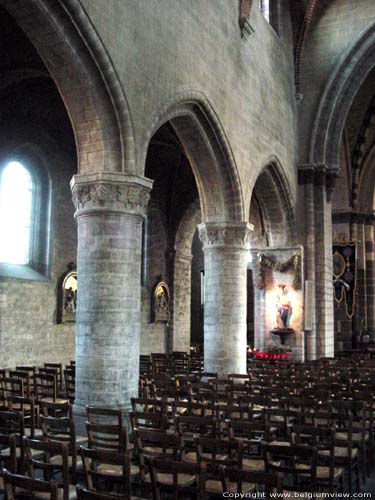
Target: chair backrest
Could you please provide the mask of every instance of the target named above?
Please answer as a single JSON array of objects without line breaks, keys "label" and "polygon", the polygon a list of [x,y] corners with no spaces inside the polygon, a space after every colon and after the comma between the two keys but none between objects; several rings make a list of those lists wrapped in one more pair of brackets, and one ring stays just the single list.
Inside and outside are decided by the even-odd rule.
[{"label": "chair backrest", "polygon": [[116,425],[123,427],[123,418],[121,410],[112,408],[101,407],[97,406],[86,406],[86,414],[88,422],[93,423]]},{"label": "chair backrest", "polygon": [[44,438],[48,441],[64,443],[68,446],[68,452],[71,459],[71,467],[72,479],[74,482],[76,477],[77,461],[76,438],[75,424],[73,419],[65,418],[56,418],[42,415],[40,418]]},{"label": "chair backrest", "polygon": [[127,429],[118,425],[102,424],[86,422],[86,427],[88,438],[88,446],[92,449],[96,449],[118,451],[118,452],[127,450],[129,446],[128,439]]},{"label": "chair backrest", "polygon": [[16,377],[4,377],[0,379],[0,390],[2,393],[4,399],[6,400],[8,396],[21,396],[21,397],[25,396],[24,386],[24,382],[22,378]]},{"label": "chair backrest", "polygon": [[[205,464],[192,463],[159,459],[151,459],[151,476],[153,489],[153,493],[155,500],[160,500],[164,498],[163,493],[166,487],[166,479],[169,476],[167,489],[168,497],[174,500],[178,500],[183,497],[186,498],[195,498],[199,500],[206,498],[205,490],[206,470]],[[179,481],[179,474],[196,477],[195,479],[184,484]],[[159,474],[163,474],[163,479],[160,481]]]},{"label": "chair backrest", "polygon": [[148,461],[153,458],[161,458],[178,461],[181,455],[182,445],[178,435],[155,430],[135,429],[134,432],[136,449],[139,456],[139,462],[141,478],[143,479],[148,470]]},{"label": "chair backrest", "polygon": [[218,439],[202,437],[195,437],[195,444],[197,452],[197,458],[199,463],[205,463],[210,471],[213,466],[224,466],[235,467],[241,469],[242,467],[242,443],[240,440],[230,439]]},{"label": "chair backrest", "polygon": [[[38,475],[38,471],[42,471],[44,480],[49,480],[59,474],[61,474],[61,486],[63,489],[63,496],[64,500],[69,500],[69,486],[70,482],[69,475],[69,462],[68,447],[67,443],[36,440],[24,437],[24,443],[26,459],[26,465],[29,476],[37,479]],[[35,451],[40,453],[34,453]]]},{"label": "chair backrest", "polygon": [[301,491],[315,491],[317,486],[316,484],[317,464],[317,447],[298,445],[281,445],[263,444],[266,472],[282,473],[291,483],[284,482],[283,488],[286,490]]},{"label": "chair backrest", "polygon": [[[55,402],[57,398],[57,378],[55,373],[37,373],[32,376],[31,379],[33,381],[36,398],[38,402],[42,400],[47,398]],[[43,370],[48,370],[47,368]]]},{"label": "chair backrest", "polygon": [[96,491],[91,491],[82,487],[83,486],[77,485],[76,487],[77,499],[80,500],[118,500],[122,498],[119,494],[115,495],[100,493]]},{"label": "chair backrest", "polygon": [[40,407],[41,413],[45,416],[50,416],[56,418],[66,418],[73,419],[73,412],[71,403],[68,401],[55,402],[53,401],[40,401]]},{"label": "chair backrest", "polygon": [[198,435],[215,438],[220,435],[220,427],[216,417],[212,416],[183,416],[175,416],[175,429],[179,436],[184,439]]},{"label": "chair backrest", "polygon": [[[91,491],[101,492],[116,491],[120,490],[122,498],[130,499],[131,493],[130,462],[130,458],[128,453],[124,451],[118,452],[103,450],[94,450],[82,446],[80,447],[85,474],[87,488]],[[112,471],[111,466],[115,466],[116,474]]]},{"label": "chair backrest", "polygon": [[162,412],[138,412],[130,411],[129,413],[132,430],[139,429],[152,429],[157,430],[164,431],[168,428],[168,423],[166,415]]},{"label": "chair backrest", "polygon": [[21,489],[29,492],[34,494],[37,493],[49,494],[50,500],[57,500],[57,485],[56,481],[43,481],[39,479],[35,479],[25,476],[10,473],[9,471],[5,470],[2,474],[4,482],[5,489],[7,497],[7,500],[16,500],[18,497],[16,493],[17,489]]},{"label": "chair backrest", "polygon": [[48,369],[54,370],[57,375],[57,382],[60,389],[62,388],[63,380],[63,371],[62,364],[60,363],[44,363],[44,367]]},{"label": "chair backrest", "polygon": [[270,494],[277,492],[282,492],[282,487],[283,477],[281,473],[278,474],[254,471],[241,470],[237,468],[224,467],[224,478],[225,490],[233,492],[233,483],[237,484],[236,493],[243,493],[243,483],[253,484],[257,485],[257,492],[260,485],[263,493],[261,497],[267,500],[271,499]]},{"label": "chair backrest", "polygon": [[17,473],[17,467],[16,444],[16,436],[12,434],[8,435],[4,434],[0,434],[0,448],[9,448],[9,457],[4,457],[0,455],[0,463],[5,463],[8,470],[12,473]]},{"label": "chair backrest", "polygon": [[[24,395],[28,398],[30,398],[31,393],[30,388],[30,376],[29,372],[20,370],[10,370],[9,373],[9,377],[14,378],[18,378],[22,380],[23,382]],[[20,393],[19,396],[23,396]]]},{"label": "chair backrest", "polygon": [[9,411],[20,412],[23,414],[25,428],[30,428],[30,437],[33,438],[34,437],[38,419],[38,408],[35,404],[33,397],[7,396],[7,408]]}]

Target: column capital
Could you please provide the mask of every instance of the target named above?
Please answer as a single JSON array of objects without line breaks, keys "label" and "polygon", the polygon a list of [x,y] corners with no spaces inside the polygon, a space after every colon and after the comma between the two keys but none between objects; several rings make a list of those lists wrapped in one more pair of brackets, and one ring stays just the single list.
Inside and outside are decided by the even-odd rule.
[{"label": "column capital", "polygon": [[224,248],[228,247],[233,249],[237,248],[238,249],[248,250],[250,246],[250,234],[254,227],[252,224],[245,222],[210,222],[208,223],[202,223],[198,225],[199,237],[203,244],[203,248],[204,250],[212,248]]},{"label": "column capital", "polygon": [[153,181],[141,176],[110,172],[101,172],[89,174],[79,174],[74,176],[71,181],[72,198],[76,210],[75,217],[96,213],[105,212],[131,214],[143,217],[145,215],[149,199]]}]

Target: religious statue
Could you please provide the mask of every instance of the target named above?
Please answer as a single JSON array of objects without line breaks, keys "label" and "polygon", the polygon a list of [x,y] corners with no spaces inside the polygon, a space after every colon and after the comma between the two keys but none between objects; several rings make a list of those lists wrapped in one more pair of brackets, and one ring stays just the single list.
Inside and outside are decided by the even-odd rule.
[{"label": "religious statue", "polygon": [[286,285],[282,284],[278,284],[279,292],[277,296],[276,307],[277,311],[276,316],[277,329],[288,329],[291,315],[292,311],[291,303],[287,296]]},{"label": "religious statue", "polygon": [[156,285],[154,289],[153,296],[153,308],[151,321],[160,322],[168,322],[170,313],[169,308],[170,294],[168,285],[163,281],[159,281]]}]

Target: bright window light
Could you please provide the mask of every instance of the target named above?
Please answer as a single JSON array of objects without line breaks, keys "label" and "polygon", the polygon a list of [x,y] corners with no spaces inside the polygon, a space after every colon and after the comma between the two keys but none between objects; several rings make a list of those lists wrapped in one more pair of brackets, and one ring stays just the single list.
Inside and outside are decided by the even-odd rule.
[{"label": "bright window light", "polygon": [[2,170],[0,181],[0,233],[1,237],[0,250],[0,262],[25,265],[29,263],[30,245],[30,232],[32,209],[33,185],[32,179],[28,170],[21,164],[17,162],[11,162]]},{"label": "bright window light", "polygon": [[260,10],[262,11],[263,15],[269,24],[270,20],[270,0],[260,0]]}]

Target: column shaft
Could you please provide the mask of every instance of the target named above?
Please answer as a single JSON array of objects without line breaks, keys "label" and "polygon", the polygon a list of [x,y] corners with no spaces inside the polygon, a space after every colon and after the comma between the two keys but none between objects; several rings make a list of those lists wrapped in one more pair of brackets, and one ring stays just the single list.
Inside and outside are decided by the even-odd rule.
[{"label": "column shaft", "polygon": [[84,414],[85,405],[97,405],[127,409],[130,405],[130,398],[138,394],[140,326],[140,289],[142,226],[142,219],[148,200],[151,183],[146,179],[118,174],[77,175],[72,182],[73,199],[77,209],[75,215],[78,226],[78,247],[77,262],[78,284],[78,297],[76,321],[76,390],[75,413],[79,416]]},{"label": "column shaft", "polygon": [[205,370],[223,375],[230,373],[246,373],[246,350],[247,342],[246,319],[247,297],[247,253],[249,245],[249,233],[250,227],[247,223],[218,224],[199,224],[199,232],[203,245],[205,264],[205,293],[204,316],[204,360]]},{"label": "column shaft", "polygon": [[374,271],[375,273],[374,264],[374,218],[371,214],[366,220],[365,231],[365,244],[366,266],[366,281],[367,303],[367,330],[371,335],[375,335],[375,280]]}]

